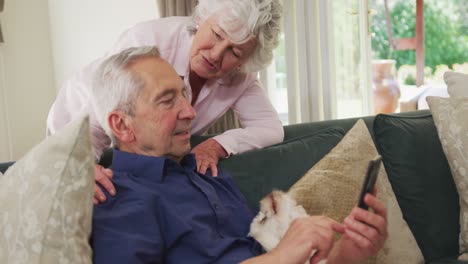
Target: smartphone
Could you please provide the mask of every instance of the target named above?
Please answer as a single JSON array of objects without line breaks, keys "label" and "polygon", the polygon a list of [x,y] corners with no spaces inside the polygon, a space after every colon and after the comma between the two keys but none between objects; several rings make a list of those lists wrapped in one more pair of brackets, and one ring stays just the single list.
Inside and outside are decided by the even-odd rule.
[{"label": "smartphone", "polygon": [[358,201],[358,206],[363,209],[367,210],[368,208],[367,204],[364,202],[364,198],[366,194],[372,192],[373,189],[376,183],[377,178],[381,164],[381,159],[382,159],[380,155],[377,156],[371,160],[369,162],[365,177],[361,190]]}]

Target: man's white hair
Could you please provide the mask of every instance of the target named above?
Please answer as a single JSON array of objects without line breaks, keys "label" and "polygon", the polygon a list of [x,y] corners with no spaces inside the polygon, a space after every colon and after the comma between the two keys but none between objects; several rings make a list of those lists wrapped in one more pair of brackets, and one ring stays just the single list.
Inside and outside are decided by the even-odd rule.
[{"label": "man's white hair", "polygon": [[160,54],[158,48],[154,46],[144,46],[142,47],[134,47],[126,49],[104,60],[98,67],[95,72],[92,85],[92,103],[97,120],[108,136],[111,138],[113,146],[118,146],[118,142],[111,130],[108,123],[108,116],[110,112],[118,110],[130,115],[133,115],[135,101],[139,93],[143,88],[145,83],[137,73],[130,71],[129,66],[135,61],[142,58],[153,57],[160,58]]},{"label": "man's white hair", "polygon": [[197,24],[204,22],[207,19],[214,16],[217,20],[220,26],[234,43],[241,44],[246,42],[253,37],[256,37],[258,41],[255,51],[248,59],[241,69],[244,72],[255,72],[264,68],[270,64],[273,58],[273,50],[278,46],[281,27],[281,20],[283,9],[280,0],[199,0],[192,16],[192,24],[189,26],[189,30],[193,30]]}]

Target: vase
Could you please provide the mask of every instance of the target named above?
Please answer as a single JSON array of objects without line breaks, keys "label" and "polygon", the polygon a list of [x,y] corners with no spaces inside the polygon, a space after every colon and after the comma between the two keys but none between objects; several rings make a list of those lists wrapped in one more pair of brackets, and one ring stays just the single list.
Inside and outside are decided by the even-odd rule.
[{"label": "vase", "polygon": [[372,63],[372,72],[374,103],[374,114],[383,113],[394,113],[397,108],[398,104],[398,100],[400,96],[400,91],[398,83],[395,78],[396,66],[395,68],[396,62],[395,60],[373,60]]}]

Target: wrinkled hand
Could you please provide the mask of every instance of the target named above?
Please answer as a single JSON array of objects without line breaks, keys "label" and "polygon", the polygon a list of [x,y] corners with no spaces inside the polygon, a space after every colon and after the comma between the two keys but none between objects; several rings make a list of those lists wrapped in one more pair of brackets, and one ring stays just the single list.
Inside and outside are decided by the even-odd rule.
[{"label": "wrinkled hand", "polygon": [[311,264],[317,263],[321,260],[326,259],[334,243],[334,236],[335,232],[344,233],[344,226],[325,216],[311,216],[295,219],[291,224],[285,235],[275,249],[271,251],[277,261],[276,263],[305,263],[310,257],[312,253],[316,250],[314,255],[310,260]]},{"label": "wrinkled hand", "polygon": [[365,210],[358,207],[353,208],[350,214],[344,219],[345,232],[341,239],[337,242],[336,251],[332,254],[334,259],[335,256],[337,261],[333,261],[329,258],[327,263],[355,263],[366,259],[377,254],[378,252],[383,246],[388,236],[387,225],[387,212],[384,204],[375,197],[376,191],[374,190],[373,194],[367,194],[364,200],[367,205],[375,211],[373,212]]},{"label": "wrinkled hand", "polygon": [[217,165],[220,158],[228,157],[228,153],[224,149],[216,140],[212,139],[208,139],[195,147],[191,152],[195,154],[197,165],[197,171],[202,174],[205,174],[208,168],[210,168],[213,176],[217,176],[218,174]]},{"label": "wrinkled hand", "polygon": [[[115,188],[110,179],[112,178],[112,170],[108,169],[106,169],[100,165],[95,164],[95,181],[103,186],[111,195],[115,195],[116,191],[115,192]],[[106,201],[106,197],[103,192],[99,186],[99,185],[95,184],[95,191],[93,199],[94,204],[96,205],[100,203],[100,202],[104,202]]]}]

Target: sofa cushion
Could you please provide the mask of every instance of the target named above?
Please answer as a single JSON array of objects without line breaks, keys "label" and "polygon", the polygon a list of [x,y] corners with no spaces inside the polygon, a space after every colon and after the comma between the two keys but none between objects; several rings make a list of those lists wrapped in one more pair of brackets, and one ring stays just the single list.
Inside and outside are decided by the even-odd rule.
[{"label": "sofa cushion", "polygon": [[448,92],[451,97],[468,97],[468,74],[466,74],[455,72],[447,71],[449,72],[445,72],[444,76],[444,80],[447,85]]},{"label": "sofa cushion", "polygon": [[[369,161],[378,154],[367,127],[362,120],[359,120],[338,145],[311,169],[295,184],[290,188],[289,192],[306,210],[311,215],[324,215],[342,223],[346,217],[356,205],[361,187],[364,180]],[[377,256],[370,259],[366,263],[424,263],[421,252],[408,226],[403,219],[401,211],[384,169],[381,165],[376,185],[378,191],[377,196],[386,206],[388,218],[388,230],[389,236],[382,249]]]},{"label": "sofa cushion", "polygon": [[434,118],[435,123],[442,146],[448,161],[458,192],[460,200],[460,253],[468,252],[468,155],[468,124],[467,120],[468,112],[468,98],[455,97],[453,98],[447,98],[429,97],[428,102]]},{"label": "sofa cushion", "polygon": [[331,150],[342,138],[344,134],[343,129],[332,127],[311,134],[285,141],[279,144],[262,149],[250,151],[245,153],[235,155],[227,159],[220,161],[219,166],[229,172],[240,189],[246,197],[249,205],[253,207],[257,207],[260,200],[268,193],[275,189],[287,190],[293,184],[309,169]]},{"label": "sofa cushion", "polygon": [[458,255],[459,211],[458,195],[450,171],[449,167],[441,146],[431,114],[418,115],[416,111],[413,117],[409,116],[404,117],[379,114],[374,121],[374,132],[377,148],[382,157],[388,176],[404,217],[415,237],[427,262],[445,257]]},{"label": "sofa cushion", "polygon": [[91,263],[91,249],[88,243],[91,230],[92,206],[92,198],[94,187],[94,173],[93,158],[89,134],[88,118],[71,123],[57,134],[46,139],[36,146],[10,168],[0,180],[0,263]]}]

